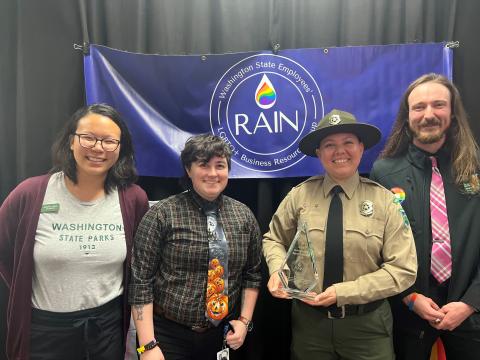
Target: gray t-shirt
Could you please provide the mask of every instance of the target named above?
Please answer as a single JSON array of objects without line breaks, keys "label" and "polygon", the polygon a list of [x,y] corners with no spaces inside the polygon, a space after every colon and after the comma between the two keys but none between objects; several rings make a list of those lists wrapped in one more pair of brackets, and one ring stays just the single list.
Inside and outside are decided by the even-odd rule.
[{"label": "gray t-shirt", "polygon": [[72,195],[66,187],[63,172],[52,174],[48,184],[37,228],[34,247],[34,267],[32,289],[32,306],[39,309],[57,312],[68,312],[92,308],[102,305],[123,294],[123,266],[126,256],[126,248],[124,228],[119,199],[118,190],[114,191],[102,198],[91,202],[82,202]]}]

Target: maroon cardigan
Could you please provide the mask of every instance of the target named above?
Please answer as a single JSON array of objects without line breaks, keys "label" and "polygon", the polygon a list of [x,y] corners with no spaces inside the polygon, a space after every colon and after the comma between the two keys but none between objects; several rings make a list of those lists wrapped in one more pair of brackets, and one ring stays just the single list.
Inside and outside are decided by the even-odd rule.
[{"label": "maroon cardigan", "polygon": [[[36,231],[42,205],[50,175],[43,175],[27,179],[19,184],[8,196],[0,208],[0,275],[9,290],[7,313],[7,332],[6,351],[8,359],[23,360],[28,360],[30,356],[31,301],[32,293],[33,251]],[[120,203],[126,238],[127,254],[124,266],[124,330],[126,335],[130,319],[130,309],[128,305],[128,285],[130,273],[131,251],[135,231],[142,217],[148,209],[148,200],[144,191],[136,185],[131,185],[124,189],[119,190]]]}]

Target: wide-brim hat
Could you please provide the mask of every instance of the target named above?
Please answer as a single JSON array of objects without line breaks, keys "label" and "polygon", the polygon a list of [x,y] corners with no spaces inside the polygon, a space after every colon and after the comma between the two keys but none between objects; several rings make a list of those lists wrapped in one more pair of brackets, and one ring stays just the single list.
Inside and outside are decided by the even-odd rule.
[{"label": "wide-brim hat", "polygon": [[353,114],[335,109],[322,118],[314,131],[308,134],[301,139],[299,144],[299,148],[301,152],[309,156],[316,157],[315,151],[319,146],[320,143],[326,136],[337,133],[352,133],[358,136],[360,140],[363,143],[365,150],[375,145],[380,141],[381,133],[377,127],[369,124],[357,122],[357,120]]}]

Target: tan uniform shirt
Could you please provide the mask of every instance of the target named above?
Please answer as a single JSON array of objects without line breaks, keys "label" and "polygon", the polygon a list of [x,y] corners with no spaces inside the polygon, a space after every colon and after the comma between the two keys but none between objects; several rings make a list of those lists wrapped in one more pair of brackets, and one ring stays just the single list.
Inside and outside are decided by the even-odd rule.
[{"label": "tan uniform shirt", "polygon": [[[372,181],[361,177],[357,173],[341,185],[344,192],[340,194],[343,207],[343,247],[344,265],[343,282],[334,284],[338,306],[349,304],[363,304],[379,299],[386,298],[401,292],[413,284],[416,277],[417,264],[416,253],[413,237],[408,221],[402,214],[402,206],[394,202],[394,194]],[[282,202],[271,220],[268,232],[264,235],[263,250],[271,275],[281,267],[288,248],[297,230],[297,223],[307,222],[309,238],[314,249],[317,269],[319,273],[319,282],[314,291],[318,293],[322,292],[326,227],[329,208],[332,196],[329,191],[337,184],[328,176],[313,176],[292,189]],[[370,216],[360,209],[369,200],[373,205],[373,212]]]}]

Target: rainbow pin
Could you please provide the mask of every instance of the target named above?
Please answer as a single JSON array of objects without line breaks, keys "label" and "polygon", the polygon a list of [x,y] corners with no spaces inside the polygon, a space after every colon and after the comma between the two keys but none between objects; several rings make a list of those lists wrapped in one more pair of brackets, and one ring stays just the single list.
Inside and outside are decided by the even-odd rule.
[{"label": "rainbow pin", "polygon": [[406,196],[406,195],[405,191],[401,188],[398,187],[395,187],[391,188],[391,190],[394,195],[395,199],[394,200],[395,202],[400,204],[405,200]]}]

